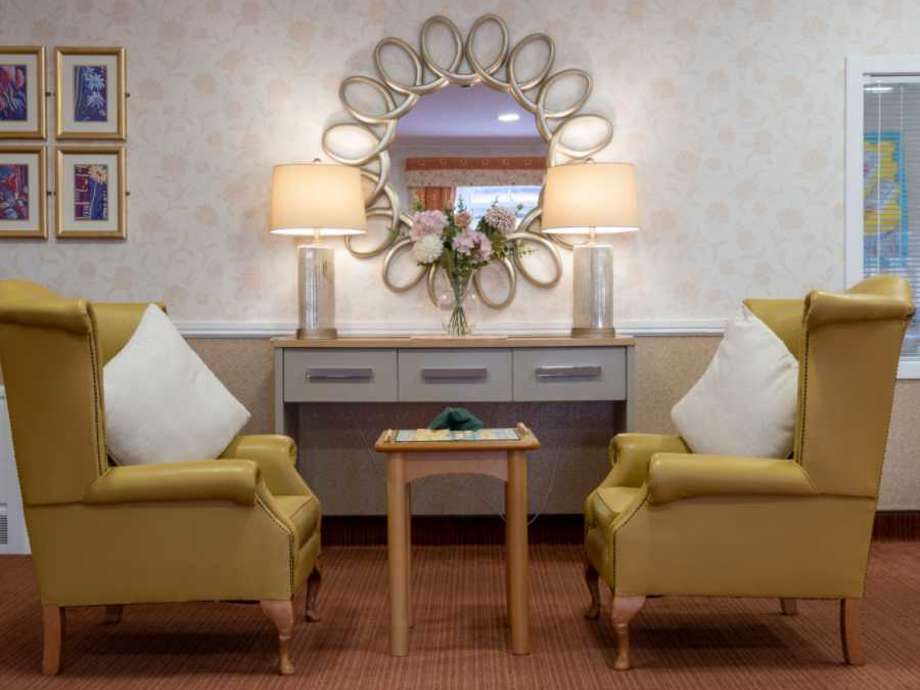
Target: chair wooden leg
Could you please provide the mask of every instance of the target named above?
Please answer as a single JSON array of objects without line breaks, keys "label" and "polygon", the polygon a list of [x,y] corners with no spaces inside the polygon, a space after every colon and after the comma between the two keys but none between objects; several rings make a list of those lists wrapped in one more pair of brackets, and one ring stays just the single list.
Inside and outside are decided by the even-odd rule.
[{"label": "chair wooden leg", "polygon": [[117,624],[121,621],[123,613],[123,605],[109,605],[105,607],[104,624],[109,625]]},{"label": "chair wooden leg", "polygon": [[289,600],[263,600],[259,602],[262,610],[268,618],[272,620],[278,632],[279,648],[279,659],[278,670],[281,675],[290,675],[294,673],[294,667],[289,656],[289,644],[292,636],[294,624],[294,615],[293,602]]},{"label": "chair wooden leg", "polygon": [[863,665],[865,661],[862,638],[861,599],[840,599],[840,629],[843,653],[846,663],[850,665]]},{"label": "chair wooden leg", "polygon": [[585,613],[585,617],[591,620],[595,620],[599,617],[601,604],[600,600],[599,581],[599,574],[590,561],[586,560],[584,564],[584,577],[591,599],[590,605]]},{"label": "chair wooden leg", "polygon": [[631,668],[630,656],[629,624],[632,619],[642,608],[646,600],[646,596],[622,596],[614,594],[612,605],[612,619],[617,635],[618,647],[616,660],[614,666],[616,670],[627,670]]},{"label": "chair wooden leg", "polygon": [[317,601],[322,582],[321,566],[318,556],[314,567],[307,579],[305,610],[305,619],[309,622],[317,622],[321,620],[320,616],[317,609]]},{"label": "chair wooden leg", "polygon": [[782,614],[788,616],[792,616],[797,615],[798,611],[797,604],[797,599],[791,598],[781,598],[780,602]]},{"label": "chair wooden leg", "polygon": [[60,670],[62,642],[65,614],[64,609],[57,606],[45,605],[42,610],[43,628],[43,648],[42,671],[43,675],[56,675]]}]

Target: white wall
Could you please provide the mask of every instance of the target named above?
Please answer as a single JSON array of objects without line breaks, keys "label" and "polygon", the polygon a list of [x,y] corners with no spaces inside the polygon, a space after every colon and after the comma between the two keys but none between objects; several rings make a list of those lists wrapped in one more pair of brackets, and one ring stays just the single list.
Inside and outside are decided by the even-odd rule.
[{"label": "white wall", "polygon": [[0,510],[6,510],[7,526],[7,543],[0,543],[0,554],[30,554],[30,546],[25,524],[22,501],[15,462],[8,415],[6,395],[4,386],[0,385]]},{"label": "white wall", "polygon": [[[844,58],[848,53],[915,52],[920,6],[915,2],[740,1],[575,2],[562,14],[555,2],[509,0],[500,7],[516,41],[531,31],[547,31],[557,40],[557,67],[580,66],[593,72],[596,87],[588,109],[616,116],[616,141],[604,157],[631,160],[639,166],[643,225],[639,236],[617,238],[617,309],[622,320],[683,320],[723,318],[745,294],[797,295],[812,287],[838,287],[842,282],[843,134]],[[264,233],[272,164],[317,155],[323,124],[338,110],[337,86],[347,73],[372,73],[371,49],[382,36],[397,35],[414,42],[423,19],[445,9],[437,2],[303,2],[299,0],[167,2],[4,0],[0,42],[53,45],[121,45],[127,48],[130,92],[128,160],[130,196],[128,243],[1,243],[0,276],[32,277],[65,291],[99,299],[167,299],[177,320],[294,321],[294,252],[290,242]],[[359,261],[339,251],[339,319],[347,323],[401,320],[431,326],[437,318],[421,290],[405,295],[390,294],[379,281],[379,260]],[[508,323],[569,318],[569,276],[551,292],[523,286],[515,304],[492,319]],[[495,9],[494,3],[474,2],[451,5],[449,15],[465,30],[477,15]]]}]

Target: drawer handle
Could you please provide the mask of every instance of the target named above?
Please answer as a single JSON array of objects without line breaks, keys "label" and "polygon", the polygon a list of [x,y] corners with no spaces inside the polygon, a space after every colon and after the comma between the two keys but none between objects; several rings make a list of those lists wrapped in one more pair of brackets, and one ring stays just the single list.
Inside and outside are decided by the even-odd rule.
[{"label": "drawer handle", "polygon": [[424,381],[463,381],[486,380],[488,376],[488,370],[485,368],[424,368],[420,371]]},{"label": "drawer handle", "polygon": [[602,371],[602,367],[597,365],[561,365],[557,366],[545,366],[536,368],[535,372],[537,378],[542,380],[551,379],[579,378],[581,379],[594,378],[600,378]]},{"label": "drawer handle", "polygon": [[316,381],[369,381],[373,379],[373,368],[313,368],[306,371],[306,380],[311,382]]}]

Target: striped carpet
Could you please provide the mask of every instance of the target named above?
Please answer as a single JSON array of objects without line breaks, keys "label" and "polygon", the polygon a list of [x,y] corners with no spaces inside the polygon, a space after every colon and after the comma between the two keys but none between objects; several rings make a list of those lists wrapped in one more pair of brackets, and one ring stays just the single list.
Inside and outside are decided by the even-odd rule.
[{"label": "striped carpet", "polygon": [[867,667],[851,668],[841,665],[835,606],[824,602],[801,602],[798,617],[781,617],[776,600],[655,599],[649,602],[634,624],[635,671],[613,672],[614,642],[609,623],[584,621],[582,611],[587,599],[581,575],[580,547],[538,544],[532,547],[532,655],[515,658],[507,652],[503,616],[503,584],[500,547],[470,545],[417,547],[413,574],[416,616],[410,657],[397,659],[387,656],[386,551],[378,547],[332,547],[326,550],[321,623],[298,625],[292,650],[298,674],[287,679],[273,675],[275,636],[256,606],[237,604],[162,605],[128,608],[120,626],[103,626],[101,609],[77,609],[68,616],[62,676],[50,680],[39,675],[40,618],[30,558],[0,556],[0,688],[184,688],[309,688],[313,690],[377,688],[442,690],[465,688],[497,689],[682,688],[920,688],[920,542],[884,542],[874,544],[865,611]]}]

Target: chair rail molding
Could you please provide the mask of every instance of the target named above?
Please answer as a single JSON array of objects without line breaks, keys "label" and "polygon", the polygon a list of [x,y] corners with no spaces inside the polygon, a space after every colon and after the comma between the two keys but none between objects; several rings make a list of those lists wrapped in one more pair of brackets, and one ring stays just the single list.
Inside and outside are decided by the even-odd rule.
[{"label": "chair rail molding", "polygon": [[[291,336],[296,330],[296,322],[230,321],[179,321],[175,325],[186,338],[232,339],[241,338],[265,338]],[[617,333],[621,335],[646,336],[717,336],[723,334],[725,319],[711,318],[705,319],[671,320],[643,320],[623,321],[616,324]],[[441,334],[444,330],[435,324],[425,325],[388,321],[384,322],[337,322],[340,336],[399,336]],[[477,334],[518,336],[537,335],[570,335],[571,321],[559,320],[540,322],[481,324],[477,328]]]}]

